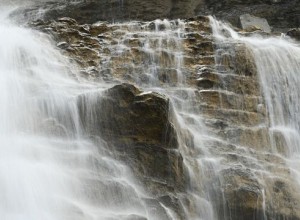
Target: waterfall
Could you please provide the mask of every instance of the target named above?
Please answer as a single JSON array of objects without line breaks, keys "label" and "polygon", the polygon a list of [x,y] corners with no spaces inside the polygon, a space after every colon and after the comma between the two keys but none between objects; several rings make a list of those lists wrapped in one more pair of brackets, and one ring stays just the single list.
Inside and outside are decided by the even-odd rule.
[{"label": "waterfall", "polygon": [[[298,43],[291,40],[282,35],[275,37],[264,37],[257,34],[251,37],[247,37],[241,36],[231,28],[225,24],[217,21],[211,18],[213,30],[217,40],[225,41],[231,38],[233,40],[243,42],[250,48],[253,53],[262,90],[266,104],[270,123],[269,121],[271,139],[273,140],[272,145],[270,150],[274,152],[283,154],[293,164],[298,160],[300,151],[299,138],[300,127],[299,120],[299,105],[298,101],[300,100],[298,83],[300,79],[298,75],[300,71],[300,48]],[[280,144],[275,139],[275,134],[282,135],[283,139],[285,142],[285,149],[280,149]],[[224,36],[221,32],[228,32],[228,36]],[[294,172],[298,173],[297,168]]]},{"label": "waterfall", "polygon": [[[1,5],[0,18],[0,193],[0,219],[9,220],[137,220],[199,220],[238,220],[242,215],[246,219],[286,219],[297,208],[293,199],[300,193],[300,141],[299,96],[300,48],[297,43],[283,37],[244,36],[225,24],[210,17],[211,26],[215,40],[210,47],[211,38],[208,34],[195,32],[199,27],[205,29],[205,17],[198,23],[194,20],[157,20],[150,22],[140,22],[136,21],[101,25],[111,31],[111,35],[99,34],[92,42],[101,41],[101,45],[92,52],[99,56],[100,65],[94,68],[100,74],[93,81],[83,77],[78,66],[69,60],[47,35],[18,25],[9,19],[9,14],[17,7]],[[176,155],[183,164],[181,176],[185,185],[180,189],[144,171],[138,171],[137,164],[130,164],[130,159],[138,163],[136,148],[129,155],[126,137],[120,137],[121,145],[108,134],[104,135],[99,124],[103,118],[116,113],[110,108],[101,104],[105,98],[112,103],[114,98],[107,95],[112,87],[123,82],[129,82],[144,90],[136,95],[147,99],[138,99],[135,104],[151,100],[153,94],[168,103],[167,118],[175,132],[171,133],[179,144],[163,150],[167,156],[153,161],[156,162]],[[141,145],[142,140],[133,135],[133,139],[140,144],[139,148],[159,151],[164,147]],[[167,162],[166,177],[176,165]],[[97,127],[95,133],[88,131],[94,122]],[[91,26],[80,26],[87,33]],[[116,122],[105,121],[106,128]],[[167,191],[162,193],[155,186],[160,186]],[[84,42],[80,42],[77,46],[79,51]],[[239,58],[241,50],[246,59]],[[283,207],[280,199],[287,199]],[[121,12],[123,2],[118,0]],[[248,82],[254,82],[250,87],[245,86]],[[259,86],[255,88],[255,81],[259,81]],[[201,49],[207,45],[208,52]],[[139,90],[132,85],[131,90]],[[208,83],[201,87],[200,82]],[[118,104],[127,107],[122,101]]]},{"label": "waterfall", "polygon": [[[249,55],[254,59],[257,75],[264,101],[261,105],[265,105],[268,119],[265,125],[268,129],[268,136],[270,143],[264,150],[264,152],[274,154],[281,158],[283,162],[288,168],[290,175],[287,177],[282,177],[280,173],[275,173],[263,164],[263,171],[265,174],[258,178],[264,177],[260,181],[263,186],[265,191],[269,190],[268,179],[275,179],[290,178],[294,185],[294,193],[296,198],[300,191],[299,164],[300,150],[299,107],[300,94],[299,87],[300,79],[299,75],[300,71],[300,48],[299,43],[294,41],[283,35],[277,36],[265,36],[262,34],[252,33],[249,37],[244,34],[235,32],[229,25],[218,21],[210,17],[212,28],[219,50],[224,52],[224,47],[226,53],[230,53],[230,49],[234,43],[243,44],[250,50]],[[264,191],[263,207],[264,211],[263,219],[279,218],[275,215],[267,217],[266,214],[267,208],[265,202],[272,203],[275,195],[270,194],[266,196]]]},{"label": "waterfall", "polygon": [[[300,113],[299,102],[300,98],[299,87],[300,79],[299,75],[300,71],[300,46],[295,42],[289,41],[283,37],[274,37],[266,39],[260,39],[255,37],[246,41],[253,52],[255,59],[268,112],[270,121],[270,134],[272,142],[272,151],[282,154],[286,157],[287,162],[290,166],[292,174],[300,185],[300,165],[299,161],[300,155],[300,122],[299,117]],[[281,137],[284,143],[280,143],[280,139]]]},{"label": "waterfall", "polygon": [[[43,34],[19,26],[10,21],[3,14],[0,21],[1,42],[0,51],[0,147],[1,154],[0,169],[0,218],[4,220],[44,220],[117,219],[140,218],[148,216],[144,201],[147,197],[142,188],[136,185],[135,181],[128,167],[121,162],[115,160],[107,151],[105,142],[100,140],[97,146],[90,140],[84,136],[77,106],[77,97],[83,93],[94,91],[101,92],[107,85],[89,83],[81,79],[76,73],[77,68],[71,65],[68,61],[52,44],[49,38]],[[156,218],[152,215],[149,219]]]},{"label": "waterfall", "polygon": [[[205,220],[212,219],[222,219],[222,214],[218,217],[221,208],[216,204],[224,202],[219,198],[220,194],[218,173],[225,167],[220,164],[223,158],[212,151],[218,145],[227,143],[212,133],[207,132],[207,128],[205,124],[206,119],[199,107],[202,103],[199,104],[198,90],[190,85],[189,78],[191,74],[185,62],[188,56],[184,49],[184,45],[189,34],[186,22],[182,20],[175,20],[171,21],[166,19],[162,20],[158,19],[152,22],[144,22],[146,23],[135,22],[116,24],[111,25],[117,30],[114,35],[115,44],[107,44],[107,48],[110,52],[100,67],[102,72],[109,72],[117,78],[123,80],[133,82],[149,92],[157,92],[163,94],[170,99],[172,105],[172,109],[170,113],[170,119],[175,126],[178,133],[178,137],[180,142],[178,150],[182,156],[186,174],[188,177],[187,188],[187,192],[181,193],[177,195],[183,208],[184,215],[183,219],[201,219]],[[206,90],[202,93],[210,92]]]},{"label": "waterfall", "polygon": [[[84,133],[78,107],[78,97],[84,96],[88,109],[102,92],[113,84],[88,82],[77,74],[77,69],[56,49],[45,35],[16,25],[3,16],[0,27],[6,34],[1,36],[2,45],[0,49],[1,91],[0,123],[2,160],[0,168],[1,176],[1,191],[4,197],[0,204],[0,215],[6,220],[25,219],[47,219],[51,220],[68,219],[142,219],[146,218],[150,220],[179,219],[178,212],[161,203],[156,207],[153,197],[139,185],[128,166],[121,161],[116,160],[104,140],[97,140],[97,144]],[[189,87],[186,81],[183,57],[183,40],[185,36],[185,27],[183,21],[156,20],[142,28],[139,23],[120,24],[119,34],[125,35],[117,44],[110,46],[111,54],[101,66],[101,71],[116,72],[128,68],[135,83],[148,91],[161,93],[169,97],[173,107],[170,113],[175,118],[170,118],[178,129],[181,148],[177,150],[183,155],[184,163],[189,177],[188,192],[178,194],[179,203],[183,208],[179,214],[188,219],[215,219],[206,181],[215,177],[211,172],[218,163],[218,159],[203,153],[203,139],[210,139],[204,131],[204,126],[198,109],[192,106],[196,101],[195,90]],[[141,50],[143,65],[128,66],[123,60],[129,50],[128,44],[135,43],[136,38],[143,43]],[[88,112],[91,122],[96,116],[91,107]],[[111,63],[120,59],[121,68]],[[189,138],[194,135],[194,142]],[[10,169],[8,176],[6,170]]]}]

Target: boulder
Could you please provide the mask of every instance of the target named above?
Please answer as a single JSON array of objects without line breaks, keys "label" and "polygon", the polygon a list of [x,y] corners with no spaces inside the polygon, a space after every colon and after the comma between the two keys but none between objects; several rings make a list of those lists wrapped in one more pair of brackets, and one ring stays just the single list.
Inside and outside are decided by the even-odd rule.
[{"label": "boulder", "polygon": [[181,155],[178,151],[178,136],[170,117],[172,113],[169,100],[166,96],[153,92],[143,92],[136,87],[130,84],[119,84],[103,92],[101,96],[98,94],[87,94],[83,95],[78,98],[78,105],[82,123],[88,135],[101,136],[116,152],[117,156],[128,163],[136,174],[154,194],[167,190],[167,191],[182,190],[184,186],[183,159]]},{"label": "boulder", "polygon": [[240,18],[242,28],[247,31],[258,30],[262,30],[265,32],[270,33],[271,31],[271,29],[266,19],[265,18],[261,18],[253,16],[249,14],[243,14],[245,15],[241,15]]},{"label": "boulder", "polygon": [[130,144],[134,142],[147,143],[147,145],[154,145],[158,147],[169,149],[176,149],[178,145],[176,137],[176,133],[173,125],[169,120],[169,115],[170,107],[168,98],[160,94],[153,92],[146,92],[144,93],[135,86],[128,84],[122,84],[113,87],[105,92],[99,103],[97,115],[97,123],[100,130],[90,131],[92,133],[101,131],[102,135],[108,139],[112,139],[117,144],[119,140],[120,142]]}]

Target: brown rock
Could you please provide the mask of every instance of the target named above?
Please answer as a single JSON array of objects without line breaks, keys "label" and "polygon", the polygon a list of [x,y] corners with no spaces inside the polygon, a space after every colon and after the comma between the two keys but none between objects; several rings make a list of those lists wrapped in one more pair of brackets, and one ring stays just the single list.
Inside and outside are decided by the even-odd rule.
[{"label": "brown rock", "polygon": [[[257,76],[257,71],[251,51],[245,45],[240,43],[227,45],[215,56],[215,48],[219,49],[212,39],[207,18],[198,17],[186,20],[182,43],[183,58],[182,71],[186,79],[186,87],[191,87],[192,95],[187,94],[186,88],[177,88],[178,77],[173,54],[166,50],[160,53],[157,49],[159,41],[155,39],[149,41],[156,54],[155,58],[158,66],[156,73],[158,85],[171,86],[177,91],[171,94],[182,101],[192,97],[193,106],[186,106],[205,119],[207,134],[213,134],[219,141],[204,141],[204,148],[214,156],[221,158],[220,180],[217,188],[214,192],[223,191],[213,201],[219,216],[230,216],[232,220],[263,219],[266,215],[268,219],[281,219],[298,220],[300,215],[298,210],[299,204],[296,185],[284,160],[272,151],[269,134],[268,119]],[[79,113],[87,135],[99,136],[107,142],[109,152],[129,165],[139,181],[165,205],[176,211],[181,220],[187,217],[181,214],[180,202],[173,198],[165,198],[161,199],[161,195],[169,194],[173,196],[180,192],[184,195],[188,179],[183,163],[184,158],[179,152],[179,144],[186,145],[191,156],[188,161],[203,153],[200,148],[194,147],[193,136],[188,130],[181,129],[173,117],[168,97],[154,92],[143,92],[131,84],[121,84],[102,92],[82,95],[78,99]],[[143,43],[147,35],[143,31],[153,31],[153,24],[142,22],[127,24],[110,24],[103,22],[91,25],[80,25],[70,19],[64,18],[56,22],[38,23],[38,27],[50,28],[52,34],[61,42],[60,47],[71,57],[78,60],[82,67],[89,67],[95,76],[106,77],[110,80],[149,83],[149,77],[145,71],[146,66],[152,64],[148,53],[143,49]],[[275,150],[283,155],[287,155],[285,142],[282,134],[274,132],[273,136],[276,142]],[[119,55],[114,48],[121,42],[128,47]],[[161,210],[156,200],[149,200],[150,207]],[[184,119],[186,123],[193,123],[195,119],[186,114]],[[138,30],[127,38],[127,34],[133,29]],[[162,46],[166,45],[166,39],[161,39]],[[162,32],[166,27],[162,24],[159,28]],[[170,48],[174,48],[175,43],[171,40]],[[194,208],[191,198],[190,206]],[[101,70],[97,69],[99,62]],[[196,213],[196,209],[190,208]]]},{"label": "brown rock", "polygon": [[243,44],[237,44],[235,48],[235,72],[240,75],[251,76],[256,76],[257,72],[256,65],[254,59],[254,57],[250,49],[248,48]]},{"label": "brown rock", "polygon": [[263,204],[263,195],[262,188],[255,176],[248,170],[241,168],[237,167],[233,167],[222,171],[222,178],[221,183],[223,190],[225,203],[227,208],[223,211],[227,214],[224,215],[231,216],[231,220],[243,220],[264,219]]},{"label": "brown rock", "polygon": [[80,96],[78,102],[82,122],[88,134],[100,136],[110,145],[115,149],[120,158],[128,162],[134,171],[142,180],[149,189],[155,194],[166,188],[170,191],[178,190],[182,190],[184,186],[183,160],[181,155],[177,151],[178,146],[177,133],[169,116],[171,113],[169,101],[165,96],[152,92],[144,93],[134,86],[129,84],[121,84],[105,91],[102,96],[97,97],[97,94],[88,94],[84,96]]}]

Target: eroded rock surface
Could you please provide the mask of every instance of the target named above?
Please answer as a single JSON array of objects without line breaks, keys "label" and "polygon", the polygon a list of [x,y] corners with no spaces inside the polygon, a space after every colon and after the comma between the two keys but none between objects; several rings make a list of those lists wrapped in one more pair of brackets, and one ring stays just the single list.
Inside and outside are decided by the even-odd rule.
[{"label": "eroded rock surface", "polygon": [[169,114],[171,114],[170,104],[168,98],[157,93],[151,92],[143,92],[134,86],[129,84],[119,84],[104,92],[101,97],[96,94],[89,94],[80,96],[78,102],[81,118],[87,133],[90,135],[101,136],[117,153],[119,157],[131,164],[132,168],[138,176],[142,178],[146,186],[150,188],[153,193],[162,193],[166,191],[182,191],[185,183],[185,179],[183,171],[183,161],[182,157],[178,151],[178,144],[177,133],[172,123]]},{"label": "eroded rock surface", "polygon": [[[58,43],[58,47],[81,67],[83,76],[94,81],[119,84],[103,92],[81,95],[78,99],[79,112],[87,135],[102,137],[116,157],[128,162],[135,174],[155,199],[149,199],[148,204],[159,210],[158,201],[175,210],[179,219],[186,219],[182,205],[191,213],[199,213],[189,194],[193,189],[193,177],[189,176],[186,169],[188,163],[196,167],[198,161],[206,158],[207,152],[219,161],[218,168],[205,167],[205,159],[197,169],[196,181],[203,181],[213,204],[216,218],[233,220],[272,219],[283,219],[296,220],[300,219],[300,198],[296,183],[285,161],[285,144],[279,133],[277,150],[271,149],[271,144],[268,115],[260,88],[256,67],[251,50],[240,42],[216,43],[212,36],[208,18],[200,16],[184,20],[143,22],[114,24],[103,22],[92,24],[78,24],[74,19],[64,18],[49,22],[38,21],[33,24],[39,29],[51,34]],[[203,118],[204,131],[211,137],[200,143],[194,140],[197,135],[193,129],[199,117]],[[180,128],[178,118],[184,122],[185,128]],[[162,90],[151,91],[158,87]]]},{"label": "eroded rock surface", "polygon": [[177,1],[165,0],[161,1],[127,0],[118,0],[114,1],[106,0],[90,0],[86,1],[68,1],[66,2],[52,1],[46,4],[42,3],[25,10],[25,17],[39,17],[40,11],[45,9],[46,13],[43,19],[47,20],[56,19],[64,16],[75,18],[80,24],[89,23],[93,23],[99,21],[117,21],[140,20],[149,21],[149,20],[169,18],[173,19],[180,18],[188,18],[197,15],[216,15],[219,19],[223,19],[230,22],[235,26],[240,26],[239,16],[245,14],[251,14],[258,17],[266,18],[272,27],[278,30],[287,30],[288,28],[299,27],[300,19],[300,5],[298,0],[249,0],[245,1],[229,0],[224,1],[214,0],[183,0]]}]

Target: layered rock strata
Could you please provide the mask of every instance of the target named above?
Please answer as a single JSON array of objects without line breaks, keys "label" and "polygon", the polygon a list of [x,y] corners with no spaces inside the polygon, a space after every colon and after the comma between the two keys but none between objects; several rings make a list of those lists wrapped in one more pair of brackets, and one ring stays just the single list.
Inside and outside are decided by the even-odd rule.
[{"label": "layered rock strata", "polygon": [[[78,97],[78,107],[87,135],[100,136],[107,142],[117,157],[129,163],[136,176],[153,196],[175,210],[179,219],[188,219],[186,213],[197,216],[197,208],[189,196],[189,192],[198,193],[204,197],[209,197],[216,219],[244,220],[257,219],[284,219],[295,220],[300,219],[300,203],[299,188],[286,164],[285,155],[285,144],[280,134],[272,134],[278,136],[277,155],[271,147],[268,114],[261,92],[256,68],[251,50],[241,43],[232,41],[224,44],[216,43],[213,38],[208,18],[204,17],[196,17],[191,19],[168,22],[159,21],[113,24],[105,22],[100,22],[93,24],[78,24],[74,19],[64,18],[49,22],[38,21],[32,24],[38,29],[51,34],[57,42],[57,46],[78,65],[82,68],[82,75],[92,81],[119,84],[104,92],[101,96],[94,94],[85,94]],[[194,128],[200,120],[207,137],[201,143],[194,140],[198,135]],[[159,41],[158,35],[170,30],[172,37],[167,42]],[[154,81],[147,72],[155,62],[157,69]],[[214,158],[217,162],[210,167],[206,158]],[[86,106],[84,99],[93,99],[93,106]],[[199,170],[195,178],[187,168]],[[89,111],[96,113],[97,118],[89,118]],[[196,179],[199,188],[205,188],[205,193],[193,185]],[[155,37],[150,42],[148,37]],[[145,49],[145,43],[150,46]]]}]

